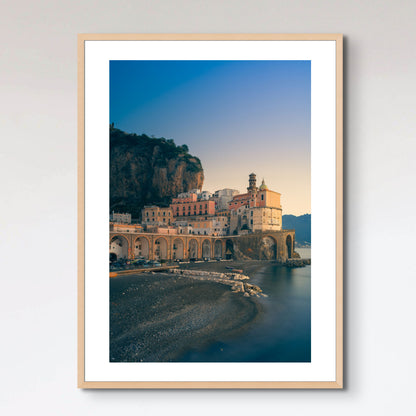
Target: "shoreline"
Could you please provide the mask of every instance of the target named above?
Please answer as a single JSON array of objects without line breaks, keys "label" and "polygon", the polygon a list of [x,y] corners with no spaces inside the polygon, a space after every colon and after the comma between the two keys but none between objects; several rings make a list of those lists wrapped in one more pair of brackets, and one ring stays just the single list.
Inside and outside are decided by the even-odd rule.
[{"label": "shoreline", "polygon": [[[262,315],[262,306],[255,296],[240,293],[221,282],[206,278],[200,279],[178,273],[142,273],[142,274],[122,276],[116,279],[110,279],[110,362],[175,362],[189,350],[201,348],[219,340],[234,338],[246,330]],[[200,269],[207,264],[198,263],[194,269]],[[234,283],[243,283],[236,279]]]},{"label": "shoreline", "polygon": [[166,263],[165,265],[151,268],[147,267],[112,269],[110,269],[109,277],[111,278],[129,274],[134,274],[154,272],[164,272],[173,269],[192,269],[201,270],[200,265],[211,265],[209,264],[225,265],[223,268],[224,272],[230,272],[230,270],[226,270],[228,264],[229,268],[235,268],[246,265],[255,264],[271,264],[283,267],[303,267],[311,265],[311,258],[297,258],[292,258],[285,261],[273,260],[257,260],[253,259],[247,260],[248,259],[234,260],[220,260],[222,261],[210,260],[206,261],[200,260],[192,262],[188,261],[182,261],[178,263]]}]

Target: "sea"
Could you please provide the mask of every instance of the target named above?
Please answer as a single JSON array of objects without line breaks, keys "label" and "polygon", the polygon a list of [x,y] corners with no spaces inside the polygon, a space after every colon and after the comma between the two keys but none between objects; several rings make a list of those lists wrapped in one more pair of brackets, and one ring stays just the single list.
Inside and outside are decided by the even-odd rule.
[{"label": "sea", "polygon": [[[250,278],[250,283],[260,286],[266,296],[259,298],[263,311],[248,329],[236,338],[220,340],[201,350],[189,350],[177,361],[184,362],[311,362],[311,266],[292,268],[270,263],[261,263],[253,266],[247,271]],[[311,249],[305,248],[299,248],[295,250],[304,258],[310,258]]]}]

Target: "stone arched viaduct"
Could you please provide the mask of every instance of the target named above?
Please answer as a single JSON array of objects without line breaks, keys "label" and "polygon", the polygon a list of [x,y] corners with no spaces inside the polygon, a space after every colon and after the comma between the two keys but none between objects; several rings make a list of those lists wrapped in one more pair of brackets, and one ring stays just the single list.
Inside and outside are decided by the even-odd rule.
[{"label": "stone arched viaduct", "polygon": [[147,233],[111,232],[109,242],[111,253],[113,241],[119,241],[123,245],[126,241],[128,246],[114,254],[120,257],[119,253],[128,254],[124,257],[131,259],[142,257],[149,260],[161,260],[217,258],[252,259],[271,259],[284,261],[294,256],[295,230],[283,230],[268,232],[256,232],[252,234],[235,236],[212,236],[173,234],[172,235]]}]

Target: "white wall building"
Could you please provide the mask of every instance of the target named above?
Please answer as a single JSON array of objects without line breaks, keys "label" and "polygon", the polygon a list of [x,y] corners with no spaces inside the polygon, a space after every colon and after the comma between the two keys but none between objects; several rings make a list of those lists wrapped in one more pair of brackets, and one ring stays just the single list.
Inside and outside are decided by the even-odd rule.
[{"label": "white wall building", "polygon": [[211,193],[207,191],[205,191],[201,192],[198,196],[198,199],[201,200],[207,201],[211,198],[212,194]]},{"label": "white wall building", "polygon": [[193,234],[193,227],[187,222],[189,221],[176,221],[175,220],[174,225],[177,229],[178,234],[184,234],[186,235]]},{"label": "white wall building", "polygon": [[228,203],[232,200],[234,196],[239,194],[239,191],[234,189],[226,188],[221,190],[217,190],[213,195],[211,199],[215,200],[216,204],[216,211],[219,211],[228,210]]},{"label": "white wall building", "polygon": [[191,194],[195,194],[198,195],[202,192],[198,189],[192,189],[188,192]]},{"label": "white wall building", "polygon": [[120,223],[131,224],[131,214],[129,213],[116,213],[113,211],[111,215],[110,213],[110,220],[116,223]]},{"label": "white wall building", "polygon": [[208,219],[191,221],[190,220],[189,224],[192,228],[192,233],[195,235],[203,235],[220,236],[224,236],[229,234],[229,230],[228,219],[227,217],[212,217]]}]

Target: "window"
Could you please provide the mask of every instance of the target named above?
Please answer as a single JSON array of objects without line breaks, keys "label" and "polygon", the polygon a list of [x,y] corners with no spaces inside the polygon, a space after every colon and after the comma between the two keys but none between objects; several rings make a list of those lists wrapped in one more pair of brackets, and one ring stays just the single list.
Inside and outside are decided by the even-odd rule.
[{"label": "window", "polygon": [[261,195],[261,199],[263,202],[264,198],[264,194]]}]

